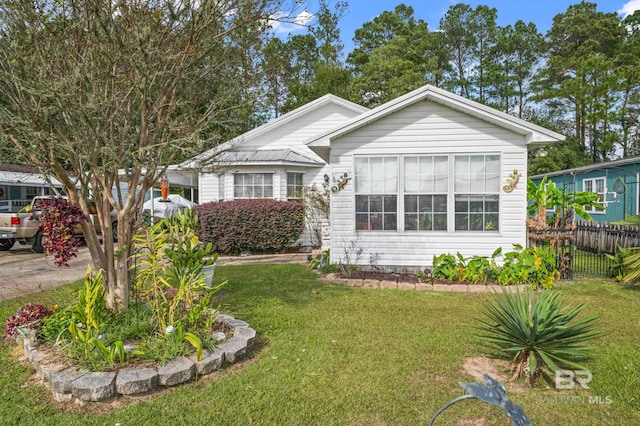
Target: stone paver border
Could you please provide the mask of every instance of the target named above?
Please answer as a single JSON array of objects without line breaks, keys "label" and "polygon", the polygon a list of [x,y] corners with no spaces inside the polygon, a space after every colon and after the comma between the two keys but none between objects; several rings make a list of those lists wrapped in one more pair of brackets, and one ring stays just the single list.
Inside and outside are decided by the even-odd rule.
[{"label": "stone paver border", "polygon": [[39,350],[34,333],[28,337],[21,337],[25,355],[33,365],[45,386],[51,389],[54,399],[59,402],[75,400],[81,403],[103,401],[116,396],[126,395],[147,394],[155,391],[162,387],[168,387],[182,384],[219,369],[225,364],[236,362],[246,355],[247,350],[255,342],[256,332],[246,322],[238,320],[231,316],[218,314],[217,320],[234,329],[234,336],[219,345],[214,351],[204,350],[202,358],[199,362],[194,354],[188,357],[179,357],[155,368],[143,367],[124,368],[116,372],[87,372],[49,359],[44,351]]},{"label": "stone paver border", "polygon": [[442,284],[420,283],[412,283],[400,281],[382,281],[371,279],[353,279],[343,278],[338,274],[321,274],[321,279],[325,281],[350,287],[376,288],[383,289],[395,289],[425,291],[456,292],[478,293],[495,292],[501,292],[505,290],[509,292],[516,292],[522,290],[529,286],[519,285],[514,285],[504,286],[493,284]]}]

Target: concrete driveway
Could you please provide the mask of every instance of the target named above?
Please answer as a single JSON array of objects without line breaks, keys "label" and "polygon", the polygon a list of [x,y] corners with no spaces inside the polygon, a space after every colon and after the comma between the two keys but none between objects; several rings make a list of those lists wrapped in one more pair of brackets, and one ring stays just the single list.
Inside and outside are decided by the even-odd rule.
[{"label": "concrete driveway", "polygon": [[84,246],[79,247],[78,256],[69,261],[70,267],[57,267],[53,261],[53,257],[46,258],[44,254],[33,253],[30,246],[23,246],[16,243],[10,251],[0,252],[0,301],[13,298],[66,284],[84,277],[88,265],[92,265],[91,258],[88,249]]},{"label": "concrete driveway", "polygon": [[[23,246],[16,243],[10,251],[0,253],[0,301],[13,298],[66,284],[84,277],[89,264],[93,267],[89,251],[86,246],[79,246],[78,256],[69,262],[70,267],[57,267],[53,261],[53,257],[46,258],[44,254],[33,253],[30,246]],[[306,264],[308,253],[294,253],[292,254],[280,254],[245,256],[236,256],[218,257],[217,265],[259,264],[280,264],[293,263]]]}]

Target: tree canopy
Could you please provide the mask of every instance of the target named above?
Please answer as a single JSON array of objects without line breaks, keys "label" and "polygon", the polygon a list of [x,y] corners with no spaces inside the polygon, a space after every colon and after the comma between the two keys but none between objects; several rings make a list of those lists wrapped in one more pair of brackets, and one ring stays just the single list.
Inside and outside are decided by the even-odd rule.
[{"label": "tree canopy", "polygon": [[[83,230],[96,267],[104,270],[109,292],[108,299],[112,308],[126,307],[128,300],[128,263],[132,233],[137,227],[144,194],[172,163],[203,150],[206,141],[214,141],[239,121],[246,120],[252,78],[253,52],[279,4],[270,0],[177,2],[170,0],[115,1],[93,0],[84,1],[12,0],[0,4],[0,86],[2,94],[0,109],[0,127],[11,147],[32,164],[61,181],[71,202],[87,211],[89,202],[96,205],[104,243],[100,242],[93,227],[84,222]],[[112,243],[111,210],[117,215],[117,236],[120,246],[117,250]]]}]

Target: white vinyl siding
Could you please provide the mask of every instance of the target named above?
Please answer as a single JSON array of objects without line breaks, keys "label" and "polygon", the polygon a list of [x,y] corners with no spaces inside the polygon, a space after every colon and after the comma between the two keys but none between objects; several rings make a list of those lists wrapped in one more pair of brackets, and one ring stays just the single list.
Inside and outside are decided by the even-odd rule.
[{"label": "white vinyl siding", "polygon": [[[513,250],[513,244],[526,245],[526,209],[527,155],[526,141],[524,136],[475,117],[430,101],[421,101],[377,120],[351,132],[331,142],[331,178],[338,177],[346,173],[352,178],[342,190],[331,194],[331,262],[338,263],[346,245],[353,239],[363,251],[361,263],[365,265],[370,254],[379,253],[378,266],[383,266],[429,267],[435,255],[460,252],[464,256],[489,256],[500,246],[505,252]],[[408,230],[405,216],[408,210],[403,195],[421,195],[404,193],[398,204],[405,204],[398,216],[398,231],[357,231],[355,220],[355,194],[356,184],[354,160],[359,157],[385,156],[405,157],[446,156],[450,162],[448,200],[448,231]],[[499,197],[499,217],[496,231],[454,231],[453,170],[453,155],[499,155],[500,161],[496,168],[500,190]],[[518,170],[521,175],[518,185],[510,194],[502,191],[505,180],[514,170]],[[404,175],[399,174],[399,184],[404,183]]]}]

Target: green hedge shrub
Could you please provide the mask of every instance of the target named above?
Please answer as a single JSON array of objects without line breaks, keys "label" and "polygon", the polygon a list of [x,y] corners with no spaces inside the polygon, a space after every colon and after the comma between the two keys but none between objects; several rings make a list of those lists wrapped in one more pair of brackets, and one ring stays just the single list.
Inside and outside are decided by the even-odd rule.
[{"label": "green hedge shrub", "polygon": [[199,237],[202,243],[206,244],[211,242],[215,253],[238,254],[245,251],[256,252],[281,252],[294,243],[300,236],[304,228],[304,207],[302,203],[259,199],[253,200],[242,200],[206,203],[195,207],[199,220]]}]

